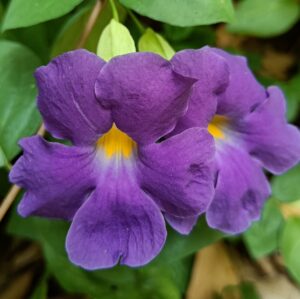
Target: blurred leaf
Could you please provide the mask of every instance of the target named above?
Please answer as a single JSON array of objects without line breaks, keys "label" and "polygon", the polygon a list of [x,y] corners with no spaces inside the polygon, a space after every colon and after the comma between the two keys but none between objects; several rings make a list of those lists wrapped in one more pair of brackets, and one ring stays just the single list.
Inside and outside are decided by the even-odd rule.
[{"label": "blurred leaf", "polygon": [[[190,279],[192,269],[194,261],[194,257],[193,255],[189,255],[188,257],[181,259],[179,259],[173,262],[168,263],[170,270],[171,275],[176,285],[180,291],[184,294],[188,286]],[[162,266],[164,266],[163,263]]]},{"label": "blurred leaf", "polygon": [[252,283],[246,282],[242,282],[244,283],[241,283],[239,287],[240,287],[240,291],[242,296],[241,299],[259,299],[261,298],[258,293],[255,287]]},{"label": "blurred leaf", "polygon": [[280,229],[283,223],[283,218],[278,208],[276,203],[274,199],[269,199],[265,205],[262,216],[261,220],[253,224],[249,230],[245,232],[243,236],[247,247],[253,257],[257,259],[267,255],[274,251],[278,248],[279,235]]},{"label": "blurred leaf", "polygon": [[0,21],[1,23],[4,13],[4,11],[2,3],[0,1]]},{"label": "blurred leaf", "polygon": [[300,260],[299,256],[300,248],[300,218],[288,218],[282,235],[281,242],[281,248],[284,260],[287,267],[297,281],[300,282]]},{"label": "blurred leaf", "polygon": [[16,29],[11,31],[8,31],[3,34],[6,40],[14,41],[20,43],[21,43],[33,51],[36,55],[42,59],[44,63],[48,63],[49,57],[49,48],[50,43],[49,38],[47,32],[47,26],[43,23],[37,25],[23,28]]},{"label": "blurred leaf", "polygon": [[224,289],[221,295],[217,295],[213,298],[216,299],[231,299],[235,298],[244,299],[259,299],[261,298],[258,293],[253,284],[249,282],[242,282],[242,283],[236,286],[229,286]]},{"label": "blurred leaf", "polygon": [[295,201],[300,199],[300,164],[298,164],[298,165],[291,169],[283,175],[275,177],[272,180],[272,186],[273,196],[277,199],[283,202],[288,202]]},{"label": "blurred leaf", "polygon": [[297,117],[300,105],[300,74],[298,74],[289,81],[289,82],[285,83],[279,82],[278,84],[282,89],[286,97],[287,105],[287,117],[288,121],[292,121],[296,119]]},{"label": "blurred leaf", "polygon": [[36,130],[40,121],[39,115],[36,108],[35,99],[36,92],[33,74],[34,70],[41,64],[37,56],[24,46],[16,43],[2,40],[0,43],[0,63],[1,67],[0,82],[0,147],[2,151],[2,160],[0,157],[0,166],[3,166],[3,160],[9,161],[19,153],[20,149],[17,144],[18,141],[21,137],[33,134]]},{"label": "blurred leaf", "polygon": [[97,55],[103,59],[107,61],[116,56],[134,52],[136,51],[134,41],[131,36],[130,33],[126,27],[120,23],[112,19],[108,25],[106,26],[101,35],[99,41],[97,48]]},{"label": "blurred leaf", "polygon": [[7,11],[2,27],[2,31],[10,29],[30,26],[36,24],[59,17],[69,12],[76,6],[84,0],[66,0],[62,1],[52,0],[11,0],[10,4]]},{"label": "blurred leaf", "polygon": [[197,49],[202,47],[206,45],[215,45],[215,33],[214,29],[210,26],[186,27],[180,27],[164,24],[163,30],[164,28],[163,34],[170,43],[175,50],[177,51],[189,48],[193,48]]},{"label": "blurred leaf", "polygon": [[232,21],[234,12],[231,0],[191,0],[187,1],[175,0],[146,0],[142,1],[138,0],[120,0],[121,3],[127,7],[139,13],[155,20],[161,21],[169,24],[181,26],[190,26],[210,24],[221,22],[227,22]]},{"label": "blurred leaf", "polygon": [[175,53],[175,52],[166,40],[159,34],[155,32],[150,28],[149,27],[141,37],[138,43],[138,45],[139,51],[144,52],[152,52],[160,55],[166,59],[170,60]]},{"label": "blurred leaf", "polygon": [[299,17],[299,4],[294,0],[271,0],[267,1],[257,0],[243,0],[239,2],[236,11],[236,17],[234,22],[228,27],[231,32],[254,35],[254,36],[267,37],[278,35],[285,32],[295,24]]},{"label": "blurred leaf", "polygon": [[225,236],[221,233],[208,227],[204,218],[205,217],[201,217],[191,233],[186,236],[180,234],[171,229],[168,232],[168,237],[165,246],[160,254],[156,259],[155,262],[165,263],[165,262],[169,263],[174,261],[188,256],[213,243]]},{"label": "blurred leaf", "polygon": [[46,275],[44,275],[39,282],[30,298],[31,299],[47,299],[47,279]]}]

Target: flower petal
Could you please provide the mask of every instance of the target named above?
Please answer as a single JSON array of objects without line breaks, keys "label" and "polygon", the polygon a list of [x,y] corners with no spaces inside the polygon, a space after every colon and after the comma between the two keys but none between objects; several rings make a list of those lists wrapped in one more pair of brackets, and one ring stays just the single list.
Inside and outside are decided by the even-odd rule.
[{"label": "flower petal", "polygon": [[193,79],[180,76],[173,71],[171,63],[158,55],[151,53],[133,53],[114,58],[105,66],[99,75],[96,85],[96,94],[103,106],[112,108],[113,118],[118,128],[127,134],[137,142],[143,144],[151,144],[168,133],[174,128],[178,118],[182,116],[186,110],[187,106],[187,96],[194,81]]},{"label": "flower petal", "polygon": [[46,128],[54,137],[72,140],[73,144],[80,145],[90,144],[96,141],[99,136],[110,128],[112,123],[110,111],[103,109],[96,99],[94,92],[94,87],[97,76],[105,62],[95,55],[85,50],[76,50],[64,54],[54,59],[46,66],[38,68],[35,74],[39,91],[38,100],[38,106],[44,120]]},{"label": "flower petal", "polygon": [[142,187],[157,203],[161,207],[162,211],[172,216],[183,217],[195,216],[204,212],[211,201],[214,194],[214,152],[214,142],[212,137],[205,129],[195,128],[191,128],[160,143],[140,147],[139,152],[139,160],[140,182]]},{"label": "flower petal", "polygon": [[206,128],[216,112],[217,108],[217,103],[220,96],[225,90],[229,81],[229,68],[225,59],[221,56],[215,53],[213,49],[208,47],[204,47],[198,50],[184,50],[175,54],[171,61],[175,71],[184,76],[195,78],[198,80],[193,86],[191,96],[190,94],[188,109],[185,115],[181,118],[172,134],[175,134],[191,127],[199,127]]},{"label": "flower petal", "polygon": [[234,234],[242,232],[248,228],[254,220],[259,220],[261,208],[270,194],[270,188],[267,180],[260,166],[243,150],[229,145],[225,145],[219,150],[217,150],[218,175],[217,179],[215,196],[206,214],[207,220],[210,227],[215,228],[227,233]]},{"label": "flower petal", "polygon": [[229,81],[229,85],[223,95],[219,97],[218,101],[217,114],[224,115],[233,118],[240,118],[254,110],[257,105],[264,101],[266,97],[266,93],[264,88],[255,78],[247,64],[246,60],[243,56],[232,55],[222,50],[214,48],[213,51],[217,54],[226,59],[229,67],[229,72],[230,76]]},{"label": "flower petal", "polygon": [[261,161],[264,167],[273,173],[278,174],[282,173],[297,164],[300,159],[300,130],[294,126],[288,124],[285,117],[285,100],[283,95],[279,88],[275,87],[270,87],[268,90],[269,97],[251,113],[245,117],[243,121],[238,124],[237,130],[243,134],[243,139],[250,154]]},{"label": "flower petal", "polygon": [[166,214],[165,213],[165,218],[171,227],[175,230],[181,234],[186,235],[188,235],[192,230],[196,224],[198,219],[198,216],[194,217],[181,218]]},{"label": "flower petal", "polygon": [[74,147],[68,147],[64,145],[56,143],[49,143],[37,136],[26,138],[21,140],[20,144],[24,150],[24,154],[16,163],[10,173],[10,181],[26,189],[26,192],[18,207],[19,213],[25,217],[30,215],[34,215],[55,218],[71,219],[77,210],[82,204],[88,194],[92,191],[94,183],[92,175],[93,171],[92,163],[93,159],[93,149]]},{"label": "flower petal", "polygon": [[130,181],[133,176],[122,168],[123,173],[115,177],[112,173],[106,180],[104,184],[100,185],[79,210],[75,216],[67,236],[66,248],[71,261],[77,265],[89,270],[113,267],[119,262],[129,266],[140,266],[146,264],[156,256],[160,251],[166,239],[166,230],[163,217],[159,209],[156,205],[138,186],[134,181]]}]

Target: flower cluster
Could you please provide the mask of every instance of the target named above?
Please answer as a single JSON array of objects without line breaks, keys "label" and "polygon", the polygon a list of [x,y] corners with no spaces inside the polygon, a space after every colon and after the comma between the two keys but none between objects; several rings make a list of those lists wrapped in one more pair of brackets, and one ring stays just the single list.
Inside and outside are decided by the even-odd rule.
[{"label": "flower cluster", "polygon": [[27,190],[17,209],[22,216],[36,215],[44,217],[65,219],[72,222],[66,240],[66,249],[72,262],[87,269],[110,268],[118,263],[134,266],[146,264],[158,254],[164,245],[167,233],[165,221],[180,233],[187,234],[191,231],[199,216],[205,213],[209,226],[231,234],[239,233],[248,228],[251,223],[259,218],[261,208],[270,194],[270,188],[262,168],[278,175],[297,163],[300,158],[300,134],[297,128],[288,124],[285,119],[285,98],[277,87],[264,88],[255,79],[248,68],[244,58],[231,55],[221,50],[205,47],[199,50],[186,50],[179,52],[169,61],[153,53],[134,53],[116,57],[107,62],[83,49],[63,54],[35,72],[39,92],[37,102],[47,130],[54,138],[71,140],[72,146],[46,141],[38,136],[22,139],[20,144],[24,152],[11,171],[10,180]]}]

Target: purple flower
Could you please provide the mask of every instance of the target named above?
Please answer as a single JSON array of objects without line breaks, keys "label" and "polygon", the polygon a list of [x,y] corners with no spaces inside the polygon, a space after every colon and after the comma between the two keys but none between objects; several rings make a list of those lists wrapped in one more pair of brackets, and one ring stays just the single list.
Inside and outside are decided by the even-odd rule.
[{"label": "purple flower", "polygon": [[10,180],[27,190],[18,208],[19,213],[23,216],[34,215],[53,218],[60,218],[72,221],[66,240],[66,249],[72,262],[87,269],[107,268],[115,265],[119,262],[130,266],[139,266],[148,262],[158,254],[166,240],[166,230],[163,215],[167,219],[193,217],[205,212],[213,197],[214,192],[213,179],[215,169],[213,137],[204,128],[192,128],[171,137],[161,138],[173,130],[178,120],[187,111],[187,101],[191,86],[196,80],[174,73],[172,64],[157,55],[149,53],[137,53],[117,57],[106,63],[95,55],[83,50],[78,50],[61,55],[46,66],[37,69],[36,76],[39,91],[38,100],[38,107],[43,117],[46,128],[56,138],[69,139],[72,143],[72,147],[57,143],[50,143],[38,136],[23,139],[20,144],[24,152],[23,156],[18,160],[10,174]]},{"label": "purple flower", "polygon": [[[199,50],[187,50],[177,53],[172,61],[175,70],[180,74],[198,79],[193,88],[187,113],[182,117],[174,131],[178,134],[188,128],[196,127],[207,128],[214,137],[216,149],[215,157],[217,168],[215,184],[216,194],[206,214],[208,224],[212,227],[228,233],[240,233],[249,227],[252,222],[259,219],[262,206],[270,194],[270,187],[264,173],[263,167],[274,174],[280,174],[298,163],[300,158],[300,134],[297,128],[287,123],[285,117],[286,108],[284,96],[278,87],[271,87],[266,89],[257,82],[248,67],[245,58],[231,55],[221,50],[205,47]],[[195,216],[176,222],[178,226],[184,227],[187,231],[191,229],[196,220]],[[216,72],[217,65],[223,61],[223,71]],[[227,75],[228,81],[226,85],[219,84],[223,79]]]}]

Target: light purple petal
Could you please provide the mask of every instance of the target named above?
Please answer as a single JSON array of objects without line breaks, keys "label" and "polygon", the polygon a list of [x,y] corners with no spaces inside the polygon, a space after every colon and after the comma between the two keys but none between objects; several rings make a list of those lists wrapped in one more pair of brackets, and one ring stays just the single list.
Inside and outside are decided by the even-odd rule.
[{"label": "light purple petal", "polygon": [[23,155],[16,163],[10,173],[10,181],[26,189],[26,192],[18,207],[19,213],[25,217],[30,215],[34,215],[55,218],[71,219],[77,210],[82,204],[87,196],[93,189],[95,184],[93,177],[93,161],[94,157],[93,150],[88,148],[70,147],[56,143],[49,143],[40,137],[33,137],[22,139],[20,143],[24,151]]},{"label": "light purple petal", "polygon": [[266,97],[266,93],[264,88],[255,78],[247,64],[245,57],[230,54],[220,49],[213,48],[212,50],[217,54],[226,59],[229,66],[229,74],[230,72],[229,84],[226,90],[218,100],[217,114],[224,115],[233,118],[240,118],[254,110],[258,104],[264,101]]},{"label": "light purple petal", "polygon": [[297,164],[300,159],[300,134],[299,129],[294,126],[288,124],[285,117],[285,100],[283,95],[279,88],[275,87],[270,87],[268,90],[268,98],[251,113],[244,118],[237,126],[237,130],[242,133],[242,137],[250,154],[261,161],[264,167],[273,173],[279,174],[287,170]]},{"label": "light purple petal", "polygon": [[99,75],[96,85],[96,94],[99,99],[101,104],[112,109],[113,118],[118,128],[127,134],[140,144],[151,144],[168,133],[174,128],[178,118],[182,116],[186,110],[187,106],[187,96],[190,90],[191,85],[195,80],[183,77],[175,73],[170,62],[165,60],[158,55],[151,53],[134,53],[114,58],[104,67]]},{"label": "light purple petal", "polygon": [[222,148],[217,150],[218,175],[217,179],[215,196],[206,214],[207,220],[210,227],[215,228],[227,233],[234,234],[243,232],[250,226],[252,222],[259,219],[262,206],[270,194],[270,188],[267,180],[260,166],[242,149],[224,144]]},{"label": "light purple petal", "polygon": [[35,74],[39,91],[38,100],[38,107],[43,117],[46,128],[54,137],[72,140],[73,144],[80,145],[91,144],[96,141],[99,136],[110,128],[112,123],[110,111],[103,109],[96,99],[94,92],[94,87],[96,79],[105,62],[94,54],[84,50],[78,50],[66,53],[54,59],[46,66],[38,68]]},{"label": "light purple petal", "polygon": [[75,216],[67,236],[67,240],[66,247],[70,260],[77,265],[89,270],[113,267],[118,263],[134,267],[144,265],[154,258],[160,251],[165,241],[166,235],[166,230],[163,217],[157,205],[139,188],[131,174],[121,165],[117,172],[112,171],[103,183],[99,185],[97,189],[79,210]]},{"label": "light purple petal", "polygon": [[165,218],[166,220],[172,228],[181,234],[186,235],[188,235],[192,230],[196,224],[198,219],[198,216],[194,217],[196,216],[185,218],[181,218],[165,214]]},{"label": "light purple petal", "polygon": [[139,159],[140,183],[143,189],[152,197],[165,213],[179,217],[186,217],[198,215],[204,212],[211,201],[214,194],[213,178],[215,169],[214,158],[214,144],[212,136],[205,129],[195,128],[191,128],[160,143],[140,147],[139,152]]}]

